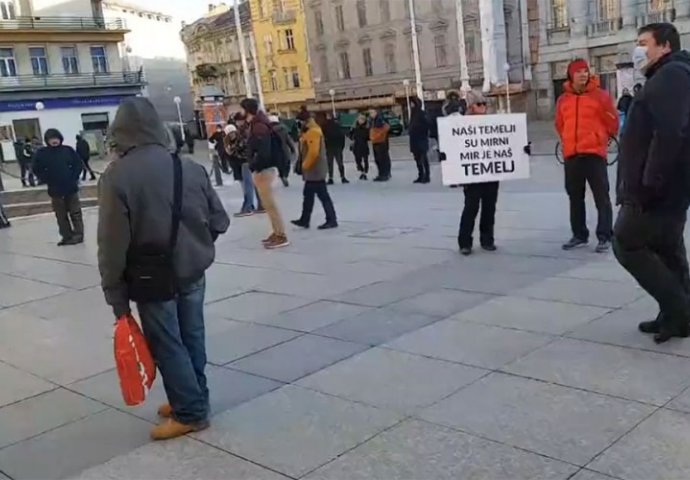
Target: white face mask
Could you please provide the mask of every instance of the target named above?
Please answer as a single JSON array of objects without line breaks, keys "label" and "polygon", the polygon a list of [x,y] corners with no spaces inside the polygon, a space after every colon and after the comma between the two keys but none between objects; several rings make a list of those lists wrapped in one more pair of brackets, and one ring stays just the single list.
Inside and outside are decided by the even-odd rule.
[{"label": "white face mask", "polygon": [[647,56],[648,47],[644,46],[636,46],[632,54],[632,59],[635,69],[644,72],[648,68],[649,64],[649,60]]}]

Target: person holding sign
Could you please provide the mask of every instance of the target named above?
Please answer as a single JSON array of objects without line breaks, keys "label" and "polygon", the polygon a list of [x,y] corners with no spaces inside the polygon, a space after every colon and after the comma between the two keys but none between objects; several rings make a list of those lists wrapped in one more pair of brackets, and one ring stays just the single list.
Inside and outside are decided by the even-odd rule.
[{"label": "person holding sign", "polygon": [[586,224],[585,195],[587,182],[591,188],[598,214],[597,235],[599,242],[595,251],[602,253],[608,251],[611,245],[613,226],[613,212],[609,192],[609,184],[607,168],[607,154],[609,138],[617,135],[619,127],[618,113],[609,94],[601,89],[598,77],[591,74],[586,60],[579,59],[570,63],[568,67],[568,79],[564,86],[564,92],[558,99],[556,112],[555,127],[561,140],[565,161],[565,178],[566,190],[570,200],[570,220],[573,237],[562,247],[565,251],[587,245],[589,238],[589,231]]}]

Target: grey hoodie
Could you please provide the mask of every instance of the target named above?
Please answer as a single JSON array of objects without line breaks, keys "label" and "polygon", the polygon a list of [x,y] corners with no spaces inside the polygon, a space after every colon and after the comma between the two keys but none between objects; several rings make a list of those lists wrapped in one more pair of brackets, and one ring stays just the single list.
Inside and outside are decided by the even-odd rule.
[{"label": "grey hoodie", "polygon": [[[103,289],[107,303],[113,307],[115,315],[119,316],[129,311],[129,299],[124,276],[128,249],[134,245],[150,244],[167,245],[171,228],[173,193],[173,164],[171,152],[176,148],[173,135],[166,130],[152,104],[146,98],[130,98],[121,103],[109,133],[110,144],[115,152],[115,158],[100,178],[99,190],[98,257]],[[183,183],[182,215],[174,257],[175,272],[182,284],[199,280],[215,258],[214,240],[228,229],[230,221],[202,166],[182,158]]]}]

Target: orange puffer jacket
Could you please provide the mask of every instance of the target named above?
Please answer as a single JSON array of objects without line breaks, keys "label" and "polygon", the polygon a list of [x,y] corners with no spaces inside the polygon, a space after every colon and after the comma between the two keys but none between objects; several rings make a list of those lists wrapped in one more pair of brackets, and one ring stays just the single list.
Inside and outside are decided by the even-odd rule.
[{"label": "orange puffer jacket", "polygon": [[566,82],[564,86],[565,91],[558,99],[556,111],[555,127],[560,137],[565,159],[584,154],[594,154],[606,159],[609,138],[617,135],[619,127],[618,113],[614,106],[613,101],[607,92],[601,89],[598,77],[592,76],[584,91],[580,93],[575,92],[570,82]]}]

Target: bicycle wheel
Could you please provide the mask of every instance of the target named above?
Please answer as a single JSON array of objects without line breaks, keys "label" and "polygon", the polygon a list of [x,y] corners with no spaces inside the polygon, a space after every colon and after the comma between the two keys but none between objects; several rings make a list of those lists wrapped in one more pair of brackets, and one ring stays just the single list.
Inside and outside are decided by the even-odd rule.
[{"label": "bicycle wheel", "polygon": [[617,137],[610,137],[607,148],[607,165],[610,166],[614,165],[618,161],[619,149],[619,143]]},{"label": "bicycle wheel", "polygon": [[555,151],[555,155],[557,160],[559,164],[563,165],[564,163],[563,150],[560,141],[556,143]]}]

